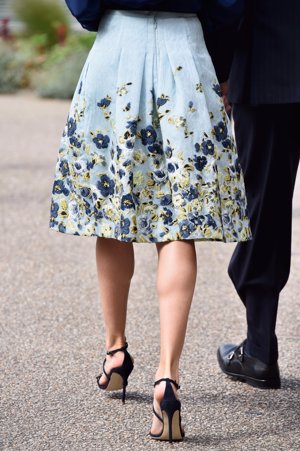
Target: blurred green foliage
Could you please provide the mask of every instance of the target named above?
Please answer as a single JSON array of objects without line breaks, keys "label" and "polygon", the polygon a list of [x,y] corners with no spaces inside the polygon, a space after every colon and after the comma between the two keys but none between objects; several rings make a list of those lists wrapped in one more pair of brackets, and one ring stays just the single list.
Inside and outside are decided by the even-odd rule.
[{"label": "blurred green foliage", "polygon": [[55,0],[13,0],[19,19],[26,24],[26,33],[12,38],[6,41],[0,39],[0,93],[13,92],[19,89],[28,88],[35,90],[40,95],[44,97],[65,98],[72,98],[81,71],[89,51],[95,39],[95,33],[79,32],[70,32],[64,35],[59,33],[58,24],[67,24],[66,12],[63,6]]},{"label": "blurred green foliage", "polygon": [[15,53],[12,46],[0,40],[0,93],[12,93],[16,91],[22,87],[24,82],[25,74],[25,61],[22,55]]},{"label": "blurred green foliage", "polygon": [[39,95],[43,97],[62,98],[72,98],[75,89],[82,69],[90,49],[95,39],[95,35],[90,33],[82,34],[78,34],[71,35],[63,46],[59,45],[54,46],[48,54],[46,60],[36,78],[34,84]]},{"label": "blurred green foliage", "polygon": [[27,35],[32,36],[36,35],[40,37],[44,46],[49,47],[64,39],[68,33],[69,29],[69,16],[67,11],[58,0],[13,0],[13,5],[16,17],[25,25]]}]

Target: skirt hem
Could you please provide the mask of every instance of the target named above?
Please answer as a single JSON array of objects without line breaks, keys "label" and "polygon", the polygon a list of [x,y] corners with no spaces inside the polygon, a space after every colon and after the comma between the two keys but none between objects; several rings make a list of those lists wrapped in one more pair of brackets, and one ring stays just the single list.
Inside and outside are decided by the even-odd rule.
[{"label": "skirt hem", "polygon": [[244,229],[244,237],[240,238],[223,238],[215,236],[216,237],[206,237],[200,234],[195,235],[191,234],[190,236],[186,237],[178,237],[178,235],[172,237],[168,236],[167,240],[162,237],[153,240],[139,237],[134,237],[124,238],[120,236],[109,235],[102,233],[84,233],[74,232],[66,230],[61,230],[57,227],[49,226],[50,229],[63,234],[76,236],[97,237],[101,238],[114,239],[121,242],[151,244],[167,242],[176,241],[207,241],[229,243],[233,243],[246,242],[252,239],[251,232],[249,228]]}]

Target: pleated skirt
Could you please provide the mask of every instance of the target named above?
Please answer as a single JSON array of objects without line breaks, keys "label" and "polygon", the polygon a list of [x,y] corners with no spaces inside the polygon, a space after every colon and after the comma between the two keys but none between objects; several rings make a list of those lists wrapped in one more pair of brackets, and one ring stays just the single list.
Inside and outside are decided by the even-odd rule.
[{"label": "pleated skirt", "polygon": [[247,211],[244,183],[229,120],[225,111],[220,89],[212,62],[206,48],[199,19],[193,14],[154,12],[108,11],[101,20],[96,39],[82,71],[71,105],[59,150],[52,195],[50,228],[66,234],[106,237],[128,242],[162,242],[174,240],[214,240],[227,242],[248,240],[251,236]]}]

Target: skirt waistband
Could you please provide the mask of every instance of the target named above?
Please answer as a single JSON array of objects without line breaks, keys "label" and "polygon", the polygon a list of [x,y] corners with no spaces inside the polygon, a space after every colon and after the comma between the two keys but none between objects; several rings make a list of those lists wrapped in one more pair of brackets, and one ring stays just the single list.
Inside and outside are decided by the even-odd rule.
[{"label": "skirt waistband", "polygon": [[198,17],[196,13],[171,12],[165,11],[158,11],[136,10],[128,10],[118,9],[116,10],[108,9],[104,12],[103,16],[122,16],[133,17],[137,18],[141,17],[146,18],[144,17],[155,18],[155,17],[162,18],[194,18]]}]

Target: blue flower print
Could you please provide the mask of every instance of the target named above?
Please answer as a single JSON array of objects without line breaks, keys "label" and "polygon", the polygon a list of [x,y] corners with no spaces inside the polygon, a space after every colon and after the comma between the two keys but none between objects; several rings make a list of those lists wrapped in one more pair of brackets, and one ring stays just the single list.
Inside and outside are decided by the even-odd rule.
[{"label": "blue flower print", "polygon": [[145,145],[149,145],[153,144],[156,140],[157,136],[157,133],[153,127],[154,126],[147,126],[146,128],[141,130],[141,134],[142,144]]},{"label": "blue flower print", "polygon": [[52,218],[56,218],[58,215],[59,206],[58,203],[52,201],[51,206],[51,216]]},{"label": "blue flower print", "polygon": [[216,139],[219,143],[220,142],[226,139],[228,135],[228,131],[226,123],[224,121],[220,121],[214,128]]},{"label": "blue flower print", "polygon": [[212,89],[213,89],[216,94],[220,97],[222,97],[222,95],[221,88],[219,84],[214,84]]},{"label": "blue flower print", "polygon": [[137,131],[137,127],[138,123],[137,120],[130,120],[132,121],[127,121],[127,123],[126,127],[131,133],[135,135]]},{"label": "blue flower print", "polygon": [[204,219],[205,219],[203,215],[199,214],[199,212],[198,211],[194,211],[188,214],[188,216],[189,221],[190,221],[196,226],[201,226],[203,223]]},{"label": "blue flower print", "polygon": [[173,217],[171,209],[165,208],[164,207],[163,212],[161,215],[163,220],[164,225],[168,225],[172,224],[173,220]]},{"label": "blue flower print", "polygon": [[70,117],[67,122],[67,133],[69,137],[73,135],[75,133],[77,126],[76,122],[75,121],[72,117]]},{"label": "blue flower print", "polygon": [[108,135],[104,135],[100,133],[98,133],[96,137],[93,138],[93,141],[98,149],[104,148],[108,148],[108,147],[110,140],[109,136]]},{"label": "blue flower print", "polygon": [[122,150],[117,144],[116,148],[117,152],[117,158],[119,159],[122,154]]},{"label": "blue flower print", "polygon": [[122,210],[134,208],[134,204],[133,199],[131,194],[127,194],[122,197],[121,204],[121,208]]},{"label": "blue flower print", "polygon": [[123,166],[125,167],[130,166],[132,162],[131,159],[126,159],[128,160],[124,161]]},{"label": "blue flower print", "polygon": [[202,151],[204,155],[209,155],[207,154],[213,155],[214,153],[214,145],[212,141],[210,140],[206,140],[202,142],[201,147]]},{"label": "blue flower print", "polygon": [[149,217],[145,215],[143,215],[138,218],[138,227],[142,232],[147,234],[151,234],[151,222]]},{"label": "blue flower print", "polygon": [[188,189],[190,190],[184,191],[182,193],[183,197],[189,201],[190,201],[197,198],[199,195],[197,188],[194,186],[192,186]]},{"label": "blue flower print", "polygon": [[200,144],[198,143],[197,142],[194,146],[197,153],[200,152],[201,148]]},{"label": "blue flower print", "polygon": [[179,223],[180,231],[181,236],[185,239],[187,239],[195,229],[196,227],[194,223],[186,219],[187,220],[184,220]]},{"label": "blue flower print", "polygon": [[72,136],[71,138],[70,136],[70,144],[75,147],[78,148],[82,147],[81,146],[81,143],[80,142],[76,136]]},{"label": "blue flower print", "polygon": [[130,220],[122,215],[121,220],[121,233],[122,235],[126,235],[129,234],[130,222]]},{"label": "blue flower print", "polygon": [[90,188],[86,187],[82,187],[80,191],[82,196],[85,197],[89,197],[91,191]]},{"label": "blue flower print", "polygon": [[242,198],[242,194],[241,190],[237,190],[235,193],[234,199],[236,200],[234,201],[240,202]]},{"label": "blue flower print", "polygon": [[61,224],[59,224],[59,228],[58,226],[59,232],[64,233],[65,233],[66,229],[65,225]]},{"label": "blue flower print", "polygon": [[74,164],[74,170],[76,174],[81,174],[86,166],[85,162],[80,161],[76,161]]},{"label": "blue flower print", "polygon": [[158,97],[156,102],[157,104],[157,106],[158,108],[164,105],[169,99],[170,98],[162,94],[161,97]]},{"label": "blue flower print", "polygon": [[64,181],[62,180],[55,180],[53,187],[53,194],[63,194],[66,196],[70,195],[69,194],[69,191],[65,185]]},{"label": "blue flower print", "polygon": [[90,206],[91,207],[89,202],[85,199],[84,198],[84,203],[83,201],[84,205],[85,211],[88,216],[91,215],[91,210]]},{"label": "blue flower print", "polygon": [[231,223],[231,219],[229,215],[227,213],[222,215],[222,220],[223,224],[226,224],[227,225]]},{"label": "blue flower print", "polygon": [[205,215],[206,217],[206,222],[208,226],[213,228],[214,229],[218,228],[217,227],[217,225],[215,221],[210,214]]},{"label": "blue flower print", "polygon": [[164,171],[158,170],[160,171],[154,171],[153,176],[154,181],[157,183],[165,183],[167,179],[167,175]]},{"label": "blue flower print", "polygon": [[118,172],[118,174],[121,180],[125,175],[125,171],[123,169],[119,169]]},{"label": "blue flower print", "polygon": [[160,205],[165,206],[170,205],[172,201],[172,196],[168,194],[169,195],[165,195],[161,198]]},{"label": "blue flower print", "polygon": [[128,112],[126,111],[130,111],[131,107],[131,103],[129,101],[123,109],[123,111]]},{"label": "blue flower print", "polygon": [[129,149],[133,149],[134,147],[134,141],[129,139],[126,141],[126,147]]},{"label": "blue flower print", "polygon": [[102,195],[102,196],[107,197],[110,195],[112,195],[114,192],[115,182],[106,175],[102,175],[100,178],[100,181],[97,182],[97,187]]},{"label": "blue flower print", "polygon": [[206,166],[207,162],[207,158],[204,156],[196,156],[194,159],[195,164],[195,168],[200,171],[202,171],[205,166]]},{"label": "blue flower print", "polygon": [[149,152],[156,155],[163,155],[163,150],[160,144],[156,143],[152,144],[154,145],[149,145],[148,148]]},{"label": "blue flower print", "polygon": [[228,138],[223,141],[222,142],[223,147],[226,149],[227,149],[231,150],[232,148],[232,142],[230,138]]},{"label": "blue flower print", "polygon": [[177,163],[168,163],[167,169],[168,167],[168,172],[173,173],[177,170],[179,166],[178,165]]},{"label": "blue flower print", "polygon": [[165,150],[165,154],[167,158],[171,158],[173,153],[173,149],[169,146],[167,146]]},{"label": "blue flower print", "polygon": [[111,99],[108,97],[101,99],[101,101],[97,103],[97,106],[101,108],[107,108],[111,103]]},{"label": "blue flower print", "polygon": [[89,171],[94,168],[95,162],[95,160],[93,159],[87,162],[87,166],[86,167],[88,171]]},{"label": "blue flower print", "polygon": [[59,170],[63,177],[67,176],[68,174],[69,176],[69,168],[68,161],[66,160],[61,160],[59,164]]}]

